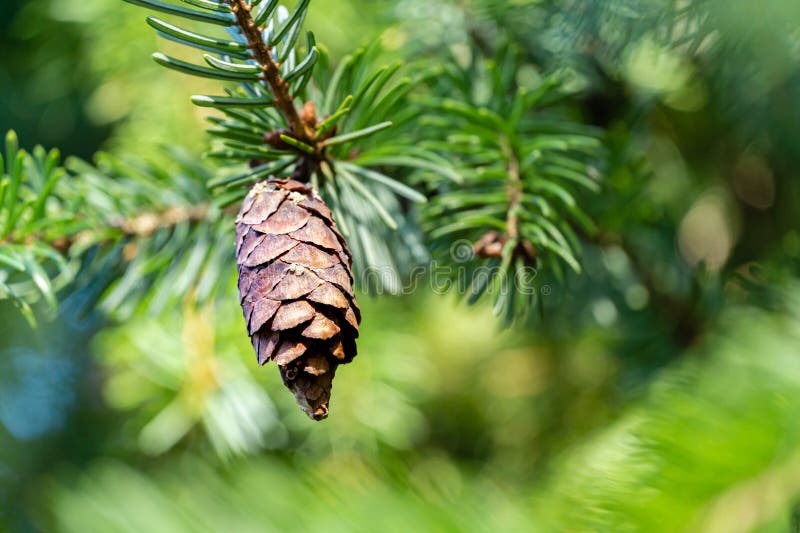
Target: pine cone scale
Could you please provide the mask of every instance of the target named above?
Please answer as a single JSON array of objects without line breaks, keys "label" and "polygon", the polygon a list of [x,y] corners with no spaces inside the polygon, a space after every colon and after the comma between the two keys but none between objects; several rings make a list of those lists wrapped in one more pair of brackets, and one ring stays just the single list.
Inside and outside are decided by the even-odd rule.
[{"label": "pine cone scale", "polygon": [[333,226],[333,214],[324,202],[316,198],[307,197],[297,204],[315,213],[323,218]]},{"label": "pine cone scale", "polygon": [[352,256],[325,203],[307,185],[291,180],[258,183],[243,202],[237,222],[236,242],[241,305],[259,364],[263,365],[272,359],[278,365],[284,383],[293,393],[300,407],[313,419],[319,420],[327,416],[333,377],[339,364],[350,362],[355,356],[360,314],[353,291],[353,279],[350,267]]},{"label": "pine cone scale", "polygon": [[243,250],[247,253],[247,258],[243,264],[252,267],[260,265],[270,261],[291,250],[301,243],[285,235],[264,235],[264,239],[259,239],[253,249],[249,250],[243,246]]},{"label": "pine cone scale", "polygon": [[268,295],[286,278],[289,273],[290,266],[278,260],[270,264],[265,268],[257,268],[252,272],[250,277],[249,294],[253,295],[253,301],[265,297],[277,300],[281,300],[281,298],[272,298]]},{"label": "pine cone scale", "polygon": [[266,364],[270,359],[275,351],[280,341],[280,336],[277,334],[266,336],[254,336],[253,339],[257,339],[258,343],[256,348],[258,363],[262,366]]},{"label": "pine cone scale", "polygon": [[316,315],[316,310],[307,302],[301,300],[282,305],[275,314],[272,324],[272,330],[277,331],[288,330],[311,321]]},{"label": "pine cone scale", "polygon": [[343,247],[343,238],[341,241],[327,224],[321,218],[315,218],[308,221],[308,223],[303,227],[291,232],[290,236],[295,239],[304,242],[310,242],[320,247],[338,252],[342,251]]},{"label": "pine cone scale", "polygon": [[339,258],[331,255],[316,246],[298,242],[298,243],[280,259],[288,263],[298,264],[310,269],[329,268],[340,263]]},{"label": "pine cone scale", "polygon": [[266,295],[267,298],[282,300],[293,300],[307,295],[319,286],[323,281],[312,271],[302,266],[294,264],[290,265],[283,263],[286,267],[286,271],[276,285]]},{"label": "pine cone scale", "polygon": [[282,342],[274,358],[277,364],[284,366],[298,358],[305,353],[307,349],[307,345],[300,341],[291,341],[287,340]]},{"label": "pine cone scale", "polygon": [[291,202],[284,202],[272,215],[267,217],[260,223],[253,225],[252,228],[260,232],[270,235],[288,234],[306,226],[311,218],[311,213]]},{"label": "pine cone scale", "polygon": [[249,307],[251,311],[249,318],[246,311],[246,318],[248,322],[248,331],[249,335],[252,335],[264,326],[276,313],[280,306],[280,302],[273,300],[265,299],[257,306],[252,303],[249,303]]},{"label": "pine cone scale", "polygon": [[308,295],[307,299],[313,302],[332,306],[338,309],[346,309],[350,304],[350,302],[339,289],[330,283],[324,283]]},{"label": "pine cone scale", "polygon": [[256,202],[254,198],[248,203],[246,200],[242,207],[242,214],[236,221],[251,226],[255,224],[259,224],[276,211],[289,193],[285,191],[280,191],[266,199],[266,201],[260,202]]},{"label": "pine cone scale", "polygon": [[341,264],[337,264],[332,267],[312,270],[321,280],[332,284],[338,288],[346,294],[353,294],[352,283],[352,278],[349,273],[349,269],[344,268]]},{"label": "pine cone scale", "polygon": [[341,328],[332,320],[327,317],[323,312],[317,312],[316,315],[310,324],[303,330],[302,335],[307,338],[312,339],[326,340],[331,338],[340,332]]}]

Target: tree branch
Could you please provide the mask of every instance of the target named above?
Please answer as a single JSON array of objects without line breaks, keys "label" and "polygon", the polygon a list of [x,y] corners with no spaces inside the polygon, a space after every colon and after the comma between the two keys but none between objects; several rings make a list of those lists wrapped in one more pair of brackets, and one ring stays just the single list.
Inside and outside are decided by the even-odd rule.
[{"label": "tree branch", "polygon": [[263,40],[263,28],[259,28],[252,17],[250,5],[244,0],[228,0],[237,22],[248,42],[248,46],[257,62],[261,65],[263,72],[262,77],[268,84],[275,98],[275,105],[285,118],[294,137],[305,142],[311,142],[315,136],[306,123],[302,120],[298,111],[293,102],[288,83],[283,78],[279,69],[279,65],[272,56],[272,48]]},{"label": "tree branch", "polygon": [[151,235],[161,228],[174,226],[186,222],[200,222],[206,219],[208,215],[209,206],[204,204],[198,206],[184,205],[172,207],[164,211],[158,212],[143,213],[137,216],[112,223],[112,227],[120,228],[127,236],[146,237]]},{"label": "tree branch", "polygon": [[[209,212],[209,205],[204,204],[196,206],[184,205],[172,207],[160,212],[148,212],[128,218],[110,222],[107,227],[118,229],[127,237],[140,238],[150,237],[158,230],[169,227],[174,227],[183,223],[189,223],[194,224],[202,222],[208,218]],[[91,239],[95,230],[87,229],[70,236],[64,237],[50,243],[51,246],[63,254],[67,254],[74,244]]]}]

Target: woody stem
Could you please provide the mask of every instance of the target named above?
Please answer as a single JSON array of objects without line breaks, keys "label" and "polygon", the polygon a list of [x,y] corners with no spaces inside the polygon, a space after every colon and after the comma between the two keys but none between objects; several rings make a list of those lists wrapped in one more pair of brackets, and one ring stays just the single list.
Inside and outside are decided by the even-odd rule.
[{"label": "woody stem", "polygon": [[294,137],[305,142],[313,142],[314,135],[310,128],[301,120],[300,115],[293,102],[289,86],[280,73],[279,65],[273,57],[271,47],[264,41],[262,29],[258,27],[251,13],[251,6],[244,0],[228,0],[237,22],[248,42],[248,46],[257,62],[261,65],[263,78],[268,84],[275,99],[275,106],[285,118]]}]

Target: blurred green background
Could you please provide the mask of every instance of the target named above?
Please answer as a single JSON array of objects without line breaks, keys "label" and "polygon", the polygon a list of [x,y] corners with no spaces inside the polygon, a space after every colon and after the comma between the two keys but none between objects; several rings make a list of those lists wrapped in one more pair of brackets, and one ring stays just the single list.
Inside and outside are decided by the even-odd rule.
[{"label": "blurred green background", "polygon": [[[32,333],[10,305],[0,306],[0,530],[85,532],[279,531],[797,531],[800,526],[800,185],[800,5],[794,0],[619,1],[595,0],[316,1],[308,22],[335,59],[377,38],[391,55],[442,61],[463,51],[469,38],[490,53],[498,39],[517,45],[528,64],[519,77],[554,71],[564,74],[582,120],[605,129],[609,152],[603,193],[590,202],[599,233],[584,245],[584,273],[542,291],[542,316],[524,326],[502,331],[487,307],[469,308],[457,298],[422,288],[409,297],[361,297],[364,319],[358,358],[337,376],[330,419],[317,425],[300,414],[272,368],[257,369],[236,301],[207,308],[186,307],[117,324],[102,316],[63,315]],[[0,131],[15,129],[26,148],[39,144],[89,159],[98,149],[154,158],[162,144],[179,144],[199,155],[205,147],[204,114],[187,97],[217,86],[159,68],[148,55],[171,47],[147,30],[143,11],[121,2],[93,0],[1,0],[0,5]]]}]

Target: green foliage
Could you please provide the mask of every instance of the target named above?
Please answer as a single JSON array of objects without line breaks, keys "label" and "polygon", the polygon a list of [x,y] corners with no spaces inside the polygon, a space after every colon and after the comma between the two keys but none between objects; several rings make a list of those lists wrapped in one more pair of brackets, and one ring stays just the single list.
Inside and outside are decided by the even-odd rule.
[{"label": "green foliage", "polygon": [[67,199],[56,196],[56,187],[67,175],[59,165],[60,154],[55,150],[48,152],[38,146],[31,155],[20,149],[15,132],[9,132],[5,138],[5,158],[0,154],[0,243],[0,298],[10,298],[32,324],[35,320],[30,303],[43,296],[51,311],[56,307],[55,292],[69,282],[76,271],[49,242],[62,239],[75,229],[75,223],[69,215],[63,212]]},{"label": "green foliage", "polygon": [[[710,2],[706,0],[683,2],[679,0],[580,0],[574,5],[567,5],[556,0],[525,0],[511,4],[500,0],[477,0],[473,16],[486,22],[479,27],[496,26],[513,35],[528,48],[545,57],[547,62],[558,61],[591,75],[599,74],[582,54],[590,47],[596,53],[593,57],[605,67],[618,66],[631,43],[636,43],[646,38],[652,38],[667,46],[682,46],[695,51],[709,34],[707,15]],[[535,24],[538,31],[531,32],[530,24]]]},{"label": "green foliage", "polygon": [[[109,377],[102,390],[106,403],[114,410],[125,414],[129,422],[122,430],[127,447],[156,457],[187,448],[196,451],[208,449],[207,442],[222,457],[251,454],[264,449],[294,449],[300,441],[312,455],[323,454],[348,442],[366,453],[376,447],[394,450],[409,450],[425,441],[429,428],[422,414],[430,397],[423,384],[444,379],[445,374],[474,382],[476,363],[489,360],[497,343],[486,335],[491,329],[490,314],[478,308],[465,313],[457,328],[450,325],[451,341],[445,350],[419,336],[419,328],[442,328],[450,324],[452,307],[441,299],[419,296],[401,307],[391,301],[363,300],[364,310],[371,318],[376,329],[360,338],[360,349],[374,357],[338,378],[346,381],[336,388],[335,408],[341,415],[336,422],[313,432],[303,421],[287,415],[295,411],[294,399],[281,393],[281,384],[262,368],[251,363],[249,344],[233,290],[228,291],[229,297],[197,311],[192,303],[154,319],[145,317],[105,330],[94,345],[103,373]],[[509,332],[500,343],[510,351],[521,341]],[[404,371],[398,373],[397,355],[402,354]],[[419,306],[430,310],[423,315],[410,312]],[[457,393],[447,403],[459,403],[463,399]],[[478,382],[475,386],[485,391],[491,386]]]},{"label": "green foliage", "polygon": [[[628,406],[615,422],[550,463],[547,476],[519,473],[537,488],[530,494],[519,485],[496,482],[497,469],[488,466],[477,473],[453,465],[446,457],[427,452],[405,456],[382,452],[379,466],[335,439],[331,445],[336,452],[318,457],[312,450],[319,445],[319,437],[306,441],[306,449],[289,460],[254,457],[224,469],[189,453],[167,465],[138,471],[120,462],[100,462],[92,469],[71,475],[51,493],[59,531],[78,531],[170,528],[183,531],[193,524],[201,531],[214,531],[222,522],[232,528],[265,531],[293,529],[371,531],[377,522],[386,530],[533,531],[749,531],[787,521],[790,507],[800,492],[800,461],[796,452],[800,433],[796,415],[800,384],[798,314],[777,316],[752,308],[729,313],[716,332],[692,353],[697,356],[656,377],[643,400]],[[522,416],[527,410],[504,412],[511,397],[494,405],[496,417]],[[465,337],[461,344],[475,343],[467,328],[479,329],[477,316],[457,334]],[[513,378],[499,370],[499,383],[511,394],[517,387]],[[493,355],[508,363],[516,357],[512,351]],[[502,441],[507,425],[498,424],[496,437]],[[526,435],[521,431],[508,438],[508,445]],[[463,379],[455,356],[456,373],[447,379]],[[143,502],[132,510],[129,501]],[[267,495],[257,488],[273,487]],[[200,475],[201,483],[186,483]],[[524,445],[527,454],[536,448]],[[536,359],[526,352],[524,360]]]},{"label": "green foliage", "polygon": [[[54,497],[59,530],[64,532],[139,531],[216,531],[223,529],[254,532],[308,530],[371,532],[377,527],[389,532],[404,532],[411,528],[427,531],[529,531],[531,520],[517,499],[486,479],[459,489],[463,475],[449,464],[432,460],[414,472],[411,483],[387,480],[389,472],[362,464],[358,459],[345,456],[320,466],[321,471],[272,460],[254,460],[237,466],[229,474],[220,473],[196,458],[188,458],[150,478],[122,464],[111,462],[95,467],[77,480],[77,491],[58,487]],[[91,512],[86,511],[89,499],[96,503]],[[335,480],[326,475],[330,471],[341,473]],[[136,501],[138,512],[131,512],[130,501]],[[189,487],[185,486],[188,476],[196,481]]]},{"label": "green foliage", "polygon": [[97,303],[104,310],[121,318],[127,317],[139,310],[158,312],[189,294],[200,302],[209,300],[223,287],[233,285],[233,273],[229,243],[232,238],[231,217],[212,205],[204,185],[211,172],[180,149],[168,149],[168,155],[174,163],[169,168],[135,159],[123,159],[99,153],[96,167],[74,158],[61,167],[59,152],[35,148],[31,154],[18,149],[16,135],[12,132],[6,136],[6,159],[14,162],[0,183],[0,219],[3,225],[0,253],[0,297],[11,299],[33,324],[34,316],[31,305],[43,299],[52,314],[56,309],[59,290],[75,297],[72,302],[80,312],[87,312]]},{"label": "green foliage", "polygon": [[[232,214],[226,213],[214,205],[205,185],[213,172],[209,167],[199,164],[194,156],[177,148],[166,148],[166,154],[173,163],[168,167],[131,158],[118,158],[108,154],[99,154],[96,168],[76,160],[68,161],[68,166],[76,175],[78,184],[77,191],[87,202],[87,211],[96,212],[99,219],[114,230],[111,237],[97,243],[108,249],[112,264],[120,260],[123,271],[110,277],[99,295],[101,308],[126,319],[139,310],[157,313],[183,300],[207,302],[235,284],[235,270],[231,265],[233,251],[229,248],[233,233]],[[107,262],[92,273],[99,280],[110,266]]]},{"label": "green foliage", "polygon": [[[553,528],[581,531],[749,531],[784,514],[800,494],[800,458],[797,454],[800,430],[796,415],[800,393],[800,340],[797,315],[775,317],[753,310],[730,312],[719,331],[693,353],[693,358],[659,377],[650,389],[649,397],[601,434],[588,440],[557,463],[551,484],[545,484],[536,496],[535,512]],[[796,309],[796,290],[789,300]]]},{"label": "green foliage", "polygon": [[330,170],[322,167],[322,175],[311,177],[332,210],[353,251],[355,268],[364,287],[392,293],[400,290],[404,276],[411,267],[427,260],[428,254],[424,248],[413,210],[408,205],[427,202],[426,196],[402,181],[417,185],[442,179],[458,181],[459,177],[448,161],[429,150],[414,148],[419,140],[418,120],[421,110],[410,103],[409,95],[434,73],[424,69],[401,79],[395,79],[402,66],[398,63],[376,69],[370,67],[378,60],[380,49],[374,44],[344,58],[335,70],[318,69],[311,90],[322,116],[327,116],[317,128],[324,134],[328,131],[336,134],[325,141],[331,164]]},{"label": "green foliage", "polygon": [[536,280],[538,267],[563,280],[562,262],[579,273],[580,242],[571,225],[578,225],[585,234],[591,234],[594,226],[577,199],[576,189],[600,192],[598,164],[602,153],[601,131],[578,123],[556,105],[564,99],[558,78],[551,76],[520,85],[518,79],[521,63],[518,49],[506,45],[495,60],[485,60],[475,48],[461,67],[455,60],[437,91],[452,97],[431,99],[426,103],[431,110],[426,122],[439,130],[442,140],[427,144],[459,161],[459,171],[465,180],[457,186],[443,184],[438,194],[425,210],[425,228],[445,261],[454,253],[452,242],[480,243],[485,235],[498,250],[484,253],[476,247],[476,257],[450,257],[460,263],[457,276],[469,271],[468,277],[459,281],[472,303],[487,293],[493,297],[495,311],[507,324],[527,313],[537,300]]},{"label": "green foliage", "polygon": [[132,413],[130,423],[124,431],[128,447],[152,456],[162,455],[199,433],[195,428],[202,428],[202,433],[219,456],[226,457],[253,453],[265,447],[274,448],[287,440],[286,428],[280,423],[277,410],[263,384],[257,381],[249,363],[240,356],[251,349],[242,329],[241,314],[236,307],[235,290],[226,290],[226,305],[221,305],[216,313],[213,305],[196,308],[195,302],[187,302],[180,317],[175,313],[166,314],[159,320],[131,320],[123,327],[111,328],[98,337],[94,349],[102,354],[108,379],[104,389],[104,396],[109,406],[123,413]]}]

